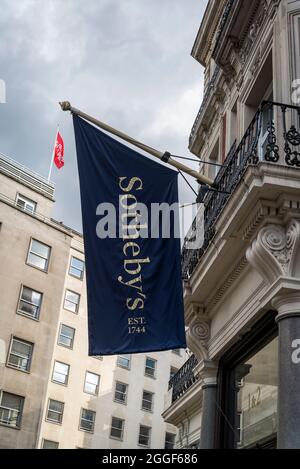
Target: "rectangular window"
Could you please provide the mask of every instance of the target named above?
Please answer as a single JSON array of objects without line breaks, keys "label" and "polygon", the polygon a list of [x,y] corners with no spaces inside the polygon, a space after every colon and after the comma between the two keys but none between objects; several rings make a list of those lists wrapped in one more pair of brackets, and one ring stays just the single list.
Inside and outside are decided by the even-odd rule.
[{"label": "rectangular window", "polygon": [[31,361],[32,358],[33,344],[29,342],[13,337],[11,342],[10,351],[8,357],[7,364],[22,371],[30,371]]},{"label": "rectangular window", "polygon": [[66,385],[68,382],[69,372],[70,366],[67,364],[61,362],[55,361],[52,378],[52,382],[53,381],[58,384],[62,384]]},{"label": "rectangular window", "polygon": [[125,421],[121,419],[114,417],[112,417],[112,421],[110,435],[111,437],[116,439],[123,440],[124,425]]},{"label": "rectangular window", "polygon": [[80,300],[80,295],[77,293],[73,292],[69,290],[66,290],[64,305],[64,309],[68,310],[76,314],[78,313],[79,304]]},{"label": "rectangular window", "polygon": [[50,258],[51,248],[45,244],[38,241],[34,239],[32,239],[30,244],[30,248],[28,253],[27,262],[30,265],[46,272],[48,271],[49,260]]},{"label": "rectangular window", "polygon": [[121,403],[126,404],[127,397],[127,393],[128,385],[117,381],[115,387],[115,401],[117,401]]},{"label": "rectangular window", "polygon": [[23,210],[33,214],[36,210],[36,202],[26,197],[21,195],[22,194],[17,194],[17,198],[16,202],[18,207],[19,207]]},{"label": "rectangular window", "polygon": [[24,398],[16,395],[1,391],[0,394],[0,423],[11,427],[20,428],[21,422],[22,413],[24,402]]},{"label": "rectangular window", "polygon": [[154,378],[156,373],[156,360],[152,359],[148,357],[146,357],[145,372],[146,375],[150,377]]},{"label": "rectangular window", "polygon": [[84,273],[84,265],[85,267],[84,261],[81,260],[72,256],[71,259],[69,270],[69,274],[81,280],[83,279]]},{"label": "rectangular window", "polygon": [[42,295],[43,294],[22,285],[21,293],[18,306],[18,313],[28,317],[34,319],[38,320],[39,318],[42,299]]},{"label": "rectangular window", "polygon": [[62,402],[51,399],[49,399],[48,406],[47,415],[46,420],[48,420],[52,422],[60,424],[62,423],[64,408],[64,403]]},{"label": "rectangular window", "polygon": [[42,445],[42,449],[58,449],[59,447],[59,443],[54,441],[43,439]]},{"label": "rectangular window", "polygon": [[145,425],[140,425],[139,433],[139,437],[138,441],[139,445],[141,445],[149,448],[150,447],[150,443],[151,427],[143,426]]},{"label": "rectangular window", "polygon": [[151,411],[152,411],[153,407],[153,393],[147,391],[143,391],[142,404],[142,410]]},{"label": "rectangular window", "polygon": [[175,441],[176,435],[172,433],[166,432],[165,439],[165,449],[174,449],[175,443]]},{"label": "rectangular window", "polygon": [[98,375],[87,371],[86,373],[85,380],[84,388],[84,392],[94,395],[98,395],[99,389],[100,376]]},{"label": "rectangular window", "polygon": [[128,369],[130,369],[131,355],[119,355],[117,359],[117,366]]},{"label": "rectangular window", "polygon": [[97,412],[86,409],[81,409],[80,424],[80,429],[85,431],[92,432],[94,431],[94,427],[95,421],[96,413]]},{"label": "rectangular window", "polygon": [[73,346],[75,331],[75,329],[71,327],[64,324],[61,324],[59,333],[58,344],[64,346],[68,348],[72,348]]}]

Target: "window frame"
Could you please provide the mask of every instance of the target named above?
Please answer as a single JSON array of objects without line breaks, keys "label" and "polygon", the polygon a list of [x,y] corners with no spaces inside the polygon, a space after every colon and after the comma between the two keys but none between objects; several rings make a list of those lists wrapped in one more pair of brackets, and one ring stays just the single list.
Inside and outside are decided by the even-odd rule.
[{"label": "window frame", "polygon": [[[62,425],[63,418],[64,412],[65,403],[63,401],[59,401],[56,399],[48,398],[47,410],[46,411],[45,421],[55,424],[60,425]],[[62,416],[60,421],[53,420],[50,418],[48,416],[50,404],[51,401],[60,403],[61,405],[62,403],[62,412],[59,412],[55,410],[51,410],[51,412]]]},{"label": "window frame", "polygon": [[[175,449],[176,441],[176,434],[171,432],[166,431],[165,434],[165,440],[164,449]],[[172,443],[173,445],[172,447],[168,447],[166,446],[167,444],[167,435],[172,435],[173,438],[174,436],[174,442]]]},{"label": "window frame", "polygon": [[[45,243],[31,236],[30,240],[25,264],[27,265],[38,270],[42,272],[47,273],[49,272],[50,260],[51,259],[52,247]],[[35,241],[49,248],[49,255],[48,259],[41,256],[31,251],[32,243],[34,241]],[[46,266],[44,269],[37,266],[29,262],[29,258],[30,254],[32,254],[42,259],[46,260]]]},{"label": "window frame", "polygon": [[[147,355],[145,361],[145,365],[144,372],[145,376],[149,377],[153,379],[156,379],[157,371],[157,360],[152,358],[148,356]],[[154,370],[154,374],[152,375],[147,373],[147,368],[151,368],[149,367],[147,367],[147,360],[151,360],[155,363]]]},{"label": "window frame", "polygon": [[[122,419],[118,417],[112,416],[111,421],[109,437],[112,439],[119,441],[123,441],[124,439],[125,423],[125,419]],[[116,419],[121,421],[122,423],[121,436],[119,437],[113,436],[111,433],[111,432],[113,428],[116,430],[120,430],[119,428],[115,427],[113,427],[113,419]]]},{"label": "window frame", "polygon": [[[43,438],[42,440],[41,449],[59,449],[59,442],[56,442],[56,441]],[[44,448],[44,443],[47,442],[48,442],[57,444],[57,448]]]},{"label": "window frame", "polygon": [[[131,368],[131,354],[125,354],[121,355],[118,355],[117,358],[117,366],[124,369],[130,370]],[[120,364],[119,362],[119,358],[125,359],[123,358],[128,356],[129,356],[129,358],[125,358],[129,361],[128,366]]]},{"label": "window frame", "polygon": [[[235,415],[236,403],[236,395],[230,390],[235,389],[234,382],[234,371],[237,366],[250,358],[261,350],[269,343],[278,336],[278,327],[275,320],[277,312],[269,310],[261,319],[254,324],[250,331],[246,333],[242,340],[229,349],[221,358],[219,363],[218,378],[217,400],[218,406],[223,411],[217,413],[215,438],[214,447],[222,449],[233,449],[236,447],[235,442],[235,436],[231,429],[236,427]],[[267,437],[268,442],[274,443],[275,441],[273,437]]]},{"label": "window frame", "polygon": [[[60,323],[59,331],[57,341],[57,345],[73,350],[73,348],[75,336],[76,329],[75,328],[64,323]],[[68,327],[68,328],[73,330],[74,331],[73,334],[71,345],[69,346],[60,342],[61,331],[63,326]],[[63,336],[66,337],[68,336]]]},{"label": "window frame", "polygon": [[[141,410],[147,412],[153,413],[154,401],[154,392],[153,392],[143,389],[142,393],[142,397]],[[149,409],[143,406],[144,401],[151,402],[151,408]],[[144,399],[144,393],[147,393],[151,395],[151,401]]]},{"label": "window frame", "polygon": [[[83,407],[81,407],[80,413],[79,424],[78,430],[83,431],[90,434],[94,433],[96,417],[96,411],[95,411],[91,409],[87,409]],[[92,421],[82,417],[83,411],[87,411],[92,413],[93,415],[93,421],[92,419],[93,426],[91,430],[84,428],[81,425],[82,420],[84,420],[90,422]]]},{"label": "window frame", "polygon": [[[39,321],[40,319],[41,310],[42,306],[43,298],[43,293],[34,289],[23,284],[21,284],[17,306],[16,314],[18,314],[22,316],[35,321]],[[22,298],[22,296],[24,288],[26,288],[37,294],[41,295],[40,303],[39,306],[38,306],[33,303],[28,302],[30,301],[24,300]],[[22,301],[28,304],[38,308],[38,316],[36,317],[27,314],[20,309],[20,302]]]},{"label": "window frame", "polygon": [[[75,256],[71,255],[68,272],[68,274],[72,277],[82,281],[84,277],[85,269],[85,261]],[[72,266],[72,260],[75,259],[82,262],[83,264],[83,270],[81,271],[77,268]],[[71,273],[71,268],[72,268],[81,272],[81,276],[79,277]]]},{"label": "window frame", "polygon": [[[122,382],[118,380],[115,381],[114,394],[114,401],[123,405],[127,405],[128,390],[128,386],[129,387],[127,383]],[[117,391],[117,384],[120,384],[126,386],[126,390],[125,393],[120,392],[122,391]],[[116,394],[117,392],[125,395],[125,399],[123,400],[118,399],[116,396]]]},{"label": "window frame", "polygon": [[[100,383],[101,375],[98,374],[89,370],[86,370],[85,375],[83,390],[83,392],[90,395],[97,396],[99,395]],[[92,393],[88,391],[85,390],[85,386],[87,381],[86,382],[87,375],[88,373],[98,377],[98,383],[96,387],[96,393]],[[92,384],[94,383],[90,383],[88,384]]]},{"label": "window frame", "polygon": [[[151,427],[147,425],[140,424],[139,426],[138,441],[138,446],[140,446],[144,448],[151,448],[151,441],[152,427]],[[140,443],[141,429],[142,427],[147,428],[149,431],[149,437],[148,435],[149,440],[147,445]]]},{"label": "window frame", "polygon": [[[28,341],[24,339],[22,339],[16,336],[12,335],[10,341],[10,345],[8,351],[6,362],[6,367],[14,369],[29,374],[31,370],[32,361],[33,355],[34,343]],[[22,368],[15,365],[9,361],[10,357],[11,354],[12,356],[12,350],[13,342],[16,341],[31,346],[31,351],[30,355],[27,359],[28,366],[26,369],[22,369]],[[26,357],[22,357],[21,355],[18,357],[22,359],[26,359]],[[13,355],[17,357],[19,356],[15,353]]]},{"label": "window frame", "polygon": [[[36,213],[37,204],[38,203],[28,197],[21,194],[22,193],[17,192],[16,197],[16,206],[23,211],[32,215]],[[28,204],[33,206],[33,211],[28,210],[25,208],[26,206],[26,204]],[[25,204],[24,204],[24,208],[19,205],[17,201],[22,200]]]},{"label": "window frame", "polygon": [[[65,292],[63,305],[63,309],[77,315],[79,314],[79,308],[80,304],[81,296],[80,294],[67,288],[66,287]],[[73,303],[72,301],[68,300],[71,303],[76,305],[76,309],[77,310],[73,311],[70,309],[66,308],[65,304],[66,300],[67,292],[69,292],[78,296],[78,303]]]},{"label": "window frame", "polygon": [[[16,418],[17,425],[12,426],[12,425],[6,423],[0,420],[0,426],[4,426],[10,428],[17,429],[15,430],[20,430],[21,428],[23,413],[24,406],[25,402],[25,397],[20,395],[9,392],[2,389],[0,391],[0,410],[3,409],[10,411],[14,411],[17,412],[17,420]],[[2,403],[3,394],[7,394],[20,398],[20,410],[18,410],[8,407],[3,406]]]},{"label": "window frame", "polygon": [[[51,379],[52,382],[59,385],[66,386],[68,385],[70,372],[70,365],[64,362],[58,361],[60,360],[54,360],[54,362]],[[65,383],[62,383],[58,381],[54,380],[54,376],[55,366],[56,363],[63,364],[61,365],[66,365],[68,367],[68,371],[67,378]],[[56,372],[56,373],[61,374],[63,373]]]}]

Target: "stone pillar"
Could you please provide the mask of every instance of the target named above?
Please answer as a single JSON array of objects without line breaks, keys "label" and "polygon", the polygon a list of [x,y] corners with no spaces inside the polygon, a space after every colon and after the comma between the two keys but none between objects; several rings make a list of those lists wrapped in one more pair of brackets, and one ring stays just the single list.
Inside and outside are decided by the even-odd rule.
[{"label": "stone pillar", "polygon": [[200,366],[199,376],[202,381],[202,389],[203,393],[202,410],[201,432],[200,439],[200,449],[213,449],[215,444],[216,419],[217,397],[217,375],[218,367],[216,362],[207,360],[203,360]]},{"label": "stone pillar", "polygon": [[300,292],[288,292],[290,293],[282,294],[275,298],[272,303],[274,307],[278,312],[277,320],[279,331],[279,348],[278,405],[278,432],[277,445],[278,449],[300,449]]}]

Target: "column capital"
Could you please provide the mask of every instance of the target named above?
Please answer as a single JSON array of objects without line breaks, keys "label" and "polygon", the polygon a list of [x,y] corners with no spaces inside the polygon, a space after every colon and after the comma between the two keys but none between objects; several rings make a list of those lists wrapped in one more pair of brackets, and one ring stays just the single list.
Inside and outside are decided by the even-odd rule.
[{"label": "column capital", "polygon": [[272,306],[278,311],[278,315],[276,318],[276,322],[280,321],[280,320],[285,318],[290,317],[300,316],[300,291],[294,292],[288,292],[282,293],[272,299]]},{"label": "column capital", "polygon": [[199,376],[202,382],[202,389],[209,386],[216,386],[217,384],[218,362],[204,359],[200,362],[198,366],[198,370]]}]

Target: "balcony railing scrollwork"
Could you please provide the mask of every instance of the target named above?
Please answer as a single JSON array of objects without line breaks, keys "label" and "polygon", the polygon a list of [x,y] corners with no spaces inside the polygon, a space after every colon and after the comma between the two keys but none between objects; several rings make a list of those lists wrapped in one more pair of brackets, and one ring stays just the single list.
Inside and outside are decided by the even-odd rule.
[{"label": "balcony railing scrollwork", "polygon": [[191,354],[191,356],[178,371],[169,381],[169,391],[172,387],[172,403],[179,398],[197,381],[197,377],[195,375],[193,371],[198,362],[195,356]]},{"label": "balcony railing scrollwork", "polygon": [[222,210],[241,179],[249,165],[257,165],[259,161],[281,164],[300,168],[300,107],[275,102],[265,101],[257,111],[246,132],[238,146],[234,143],[222,167],[216,177],[214,184],[218,191],[208,191],[203,199],[204,207],[204,243],[200,249],[188,249],[188,238],[185,242],[182,251],[182,271],[184,279],[188,279],[194,271],[198,262],[210,243],[215,233],[215,223]]}]

